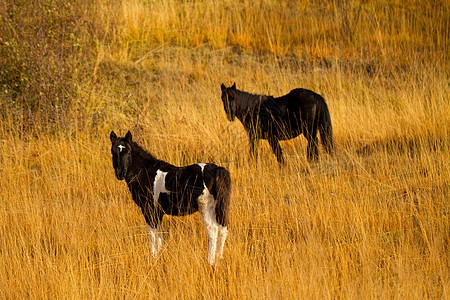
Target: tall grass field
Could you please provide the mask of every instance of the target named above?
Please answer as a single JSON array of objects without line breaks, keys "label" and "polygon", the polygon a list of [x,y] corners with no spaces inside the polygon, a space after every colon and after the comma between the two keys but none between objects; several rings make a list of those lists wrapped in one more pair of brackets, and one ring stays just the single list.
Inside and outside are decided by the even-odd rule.
[{"label": "tall grass field", "polygon": [[[448,1],[326,0],[322,1],[222,0],[113,0],[92,1],[86,0],[0,1],[0,299],[450,299],[450,42],[450,6]],[[206,263],[207,237],[198,213],[183,217],[163,217],[163,249],[157,257],[152,257],[145,220],[123,181],[117,181],[112,166],[109,135],[112,129],[121,137],[130,129],[133,139],[157,157],[178,166],[209,161],[228,168],[233,180],[229,233],[222,260],[213,268]],[[256,159],[249,156],[248,138],[240,121],[228,122],[222,105],[220,84],[230,86],[235,82],[238,89],[259,94],[281,96],[298,87],[314,90],[326,99],[331,115],[335,146],[334,156],[327,155],[321,147],[318,162],[306,161],[306,139],[302,136],[280,143],[287,163],[279,165],[266,140],[260,141]]]}]

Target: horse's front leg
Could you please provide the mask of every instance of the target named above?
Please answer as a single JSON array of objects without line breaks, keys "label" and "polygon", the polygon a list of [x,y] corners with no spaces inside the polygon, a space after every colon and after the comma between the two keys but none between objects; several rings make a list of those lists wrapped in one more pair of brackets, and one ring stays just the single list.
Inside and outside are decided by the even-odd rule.
[{"label": "horse's front leg", "polygon": [[159,253],[162,248],[161,224],[163,213],[154,208],[149,205],[144,205],[146,206],[141,207],[143,214],[147,224],[148,236],[149,236],[151,252],[154,257]]},{"label": "horse's front leg", "polygon": [[258,140],[254,134],[250,133],[249,135],[249,139],[250,151],[249,150],[250,157],[255,158],[257,158],[257,149],[256,149],[258,145]]},{"label": "horse's front leg", "polygon": [[160,224],[158,224],[156,228],[154,228],[147,224],[147,227],[149,236],[151,251],[152,255],[155,256],[159,253],[162,248],[162,240],[161,235]]},{"label": "horse's front leg", "polygon": [[273,151],[277,158],[277,161],[282,164],[284,163],[284,159],[283,157],[282,150],[279,144],[279,140],[277,138],[273,137],[272,137],[268,139],[268,141]]}]

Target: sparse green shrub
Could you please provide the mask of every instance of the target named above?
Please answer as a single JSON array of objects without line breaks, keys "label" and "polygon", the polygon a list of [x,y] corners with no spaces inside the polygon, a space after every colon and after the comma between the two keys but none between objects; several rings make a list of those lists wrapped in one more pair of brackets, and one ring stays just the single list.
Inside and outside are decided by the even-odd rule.
[{"label": "sparse green shrub", "polygon": [[24,129],[29,129],[36,126],[47,127],[63,126],[73,109],[77,92],[77,85],[81,78],[80,74],[86,75],[86,64],[90,49],[85,45],[91,43],[86,28],[88,23],[83,21],[84,8],[89,5],[77,0],[66,1],[58,0],[32,1],[22,0],[3,3],[0,10],[0,95],[1,99],[0,112],[4,118],[7,114],[15,119],[23,121]]}]

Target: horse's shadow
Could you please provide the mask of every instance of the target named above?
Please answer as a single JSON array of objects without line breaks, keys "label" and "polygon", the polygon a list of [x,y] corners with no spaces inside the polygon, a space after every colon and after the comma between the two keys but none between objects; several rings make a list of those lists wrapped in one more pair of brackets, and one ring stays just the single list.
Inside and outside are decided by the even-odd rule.
[{"label": "horse's shadow", "polygon": [[445,141],[442,137],[431,135],[424,135],[426,136],[404,137],[394,137],[380,138],[360,146],[356,148],[356,153],[361,156],[369,156],[379,152],[385,152],[391,154],[407,154],[412,157],[413,157],[425,151],[442,151],[447,147]]}]

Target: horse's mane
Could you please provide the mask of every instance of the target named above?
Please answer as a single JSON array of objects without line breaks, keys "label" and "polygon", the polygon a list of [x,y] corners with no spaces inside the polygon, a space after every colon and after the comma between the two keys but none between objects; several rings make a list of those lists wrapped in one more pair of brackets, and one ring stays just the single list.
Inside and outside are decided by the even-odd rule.
[{"label": "horse's mane", "polygon": [[247,112],[252,109],[256,106],[260,105],[265,102],[269,100],[273,100],[274,98],[273,96],[256,94],[253,94],[239,90],[236,89],[236,98],[239,102],[240,110]]},{"label": "horse's mane", "polygon": [[132,148],[140,155],[144,158],[150,160],[157,160],[157,158],[149,152],[135,142],[133,141],[131,141]]}]

